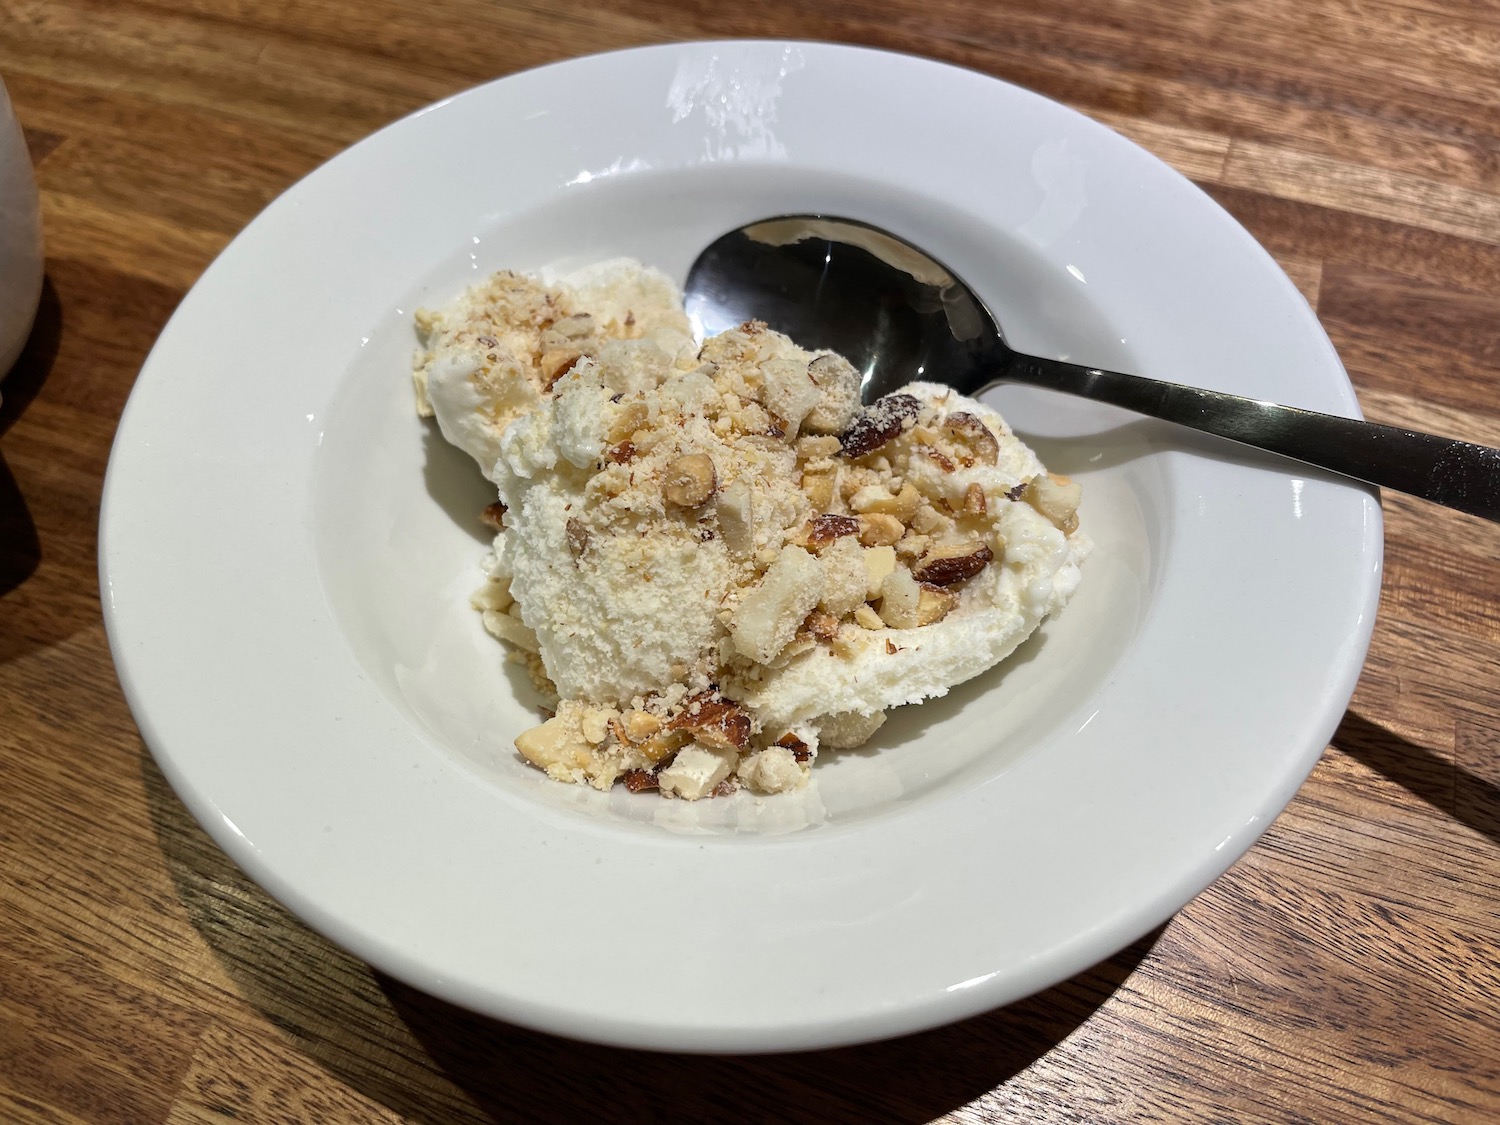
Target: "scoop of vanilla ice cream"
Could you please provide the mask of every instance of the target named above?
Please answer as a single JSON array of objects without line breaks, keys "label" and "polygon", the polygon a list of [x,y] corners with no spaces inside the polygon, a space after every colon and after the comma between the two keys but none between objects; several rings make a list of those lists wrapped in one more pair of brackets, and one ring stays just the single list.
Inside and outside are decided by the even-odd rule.
[{"label": "scoop of vanilla ice cream", "polygon": [[[715,679],[726,629],[721,613],[753,570],[757,543],[779,547],[782,529],[802,521],[811,509],[795,480],[795,450],[785,441],[764,436],[771,422],[765,411],[724,392],[712,362],[680,375],[662,366],[662,353],[647,341],[632,341],[572,367],[548,400],[505,432],[494,474],[507,514],[498,549],[498,571],[507,577],[522,620],[536,635],[541,658],[560,697],[616,705],[679,683],[701,691]],[[758,524],[741,541],[723,535],[714,498],[726,493],[753,495]]]},{"label": "scoop of vanilla ice cream", "polygon": [[415,358],[413,374],[419,413],[434,417],[446,440],[469,453],[488,476],[500,453],[500,438],[507,426],[542,403],[556,379],[582,357],[594,356],[614,341],[648,339],[670,362],[679,354],[692,352],[692,333],[676,287],[666,275],[630,259],[614,259],[549,281],[503,270],[464,292],[455,302],[441,310],[418,309],[416,318],[422,345]]},{"label": "scoop of vanilla ice cream", "polygon": [[857,506],[883,507],[883,496],[898,496],[902,488],[913,488],[934,529],[926,545],[907,527],[895,550],[920,574],[924,556],[941,549],[945,538],[959,548],[979,544],[993,555],[973,576],[938,589],[957,600],[941,618],[917,625],[886,611],[878,628],[841,630],[834,659],[815,646],[762,669],[754,669],[729,686],[768,729],[819,729],[831,716],[866,715],[935,697],[998,664],[1071,598],[1081,578],[1080,564],[1092,545],[1074,526],[1071,535],[1030,502],[1027,482],[1049,480],[1040,461],[994,410],[936,384],[914,383],[902,389],[920,404],[920,419],[974,419],[995,438],[994,463],[956,451],[944,426],[918,423],[872,456],[841,467],[845,474],[855,475],[876,457],[890,464],[874,471],[890,482],[879,485],[844,485]]}]

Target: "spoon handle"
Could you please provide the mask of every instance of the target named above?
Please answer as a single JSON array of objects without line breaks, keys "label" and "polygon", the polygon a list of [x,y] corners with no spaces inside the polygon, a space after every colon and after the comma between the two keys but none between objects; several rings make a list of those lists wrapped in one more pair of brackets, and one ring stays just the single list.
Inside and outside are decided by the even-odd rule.
[{"label": "spoon handle", "polygon": [[1036,357],[1014,355],[1001,380],[1058,390],[1111,404],[1265,450],[1380,487],[1392,489],[1500,522],[1500,450],[1419,432],[1250,399],[1239,396]]}]

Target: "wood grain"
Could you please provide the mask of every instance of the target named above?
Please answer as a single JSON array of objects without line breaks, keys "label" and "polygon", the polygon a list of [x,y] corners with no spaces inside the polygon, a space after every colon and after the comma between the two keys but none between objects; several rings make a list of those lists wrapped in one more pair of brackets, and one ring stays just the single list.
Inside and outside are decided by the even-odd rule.
[{"label": "wood grain", "polygon": [[1286,812],[1242,861],[1157,933],[1075,979],[1007,1009],[893,1043],[781,1058],[684,1058],[578,1045],[484,1020],[387,980],[310,932],[239,872],[188,816],[147,754],[121,698],[104,638],[95,573],[99,495],[111,438],[136,372],[177,302],[230,237],[281,191],[352,141],[421,105],[497,75],[583,53],[652,42],[739,35],[832,39],[925,54],[1019,82],[1098,118],[1194,178],[1271,250],[1322,318],[1372,418],[1500,445],[1500,9],[1486,0],[1084,0],[1062,7],[1042,0],[721,4],[697,0],[586,0],[572,5],[473,0],[0,0],[0,66],[37,165],[48,241],[48,286],[37,328],[0,406],[0,1121],[94,1123],[622,1121],[955,1122],[1487,1122],[1500,1112],[1500,526],[1388,495],[1386,565],[1377,627],[1358,691],[1319,766]]}]

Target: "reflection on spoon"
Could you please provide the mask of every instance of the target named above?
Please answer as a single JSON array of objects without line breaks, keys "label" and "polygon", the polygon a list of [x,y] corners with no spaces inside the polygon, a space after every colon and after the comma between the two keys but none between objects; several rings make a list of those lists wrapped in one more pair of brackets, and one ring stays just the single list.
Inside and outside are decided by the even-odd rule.
[{"label": "reflection on spoon", "polygon": [[706,333],[716,333],[751,319],[762,320],[807,348],[837,350],[864,373],[862,395],[868,403],[915,379],[941,382],[971,397],[996,382],[1023,383],[1093,399],[1229,439],[1384,488],[1390,488],[1500,522],[1500,450],[1428,434],[1024,354],[1010,348],[991,313],[961,279],[917,247],[872,225],[831,216],[789,215],[748,224],[715,240],[696,258],[685,285],[687,312]]}]

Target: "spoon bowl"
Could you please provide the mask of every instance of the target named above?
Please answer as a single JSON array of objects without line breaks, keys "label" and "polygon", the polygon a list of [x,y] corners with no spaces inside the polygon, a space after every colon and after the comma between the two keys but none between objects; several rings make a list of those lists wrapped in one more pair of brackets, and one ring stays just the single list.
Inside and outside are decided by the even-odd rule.
[{"label": "spoon bowl", "polygon": [[716,239],[696,258],[685,283],[686,308],[697,329],[710,335],[754,318],[786,334],[806,349],[839,351],[862,373],[862,398],[867,404],[916,379],[945,384],[970,397],[997,383],[1016,382],[1091,398],[1297,460],[1366,483],[1409,494],[1500,522],[1500,450],[1442,437],[1014,351],[987,307],[957,275],[913,244],[867,223],[829,215],[784,215],[747,224]]}]

